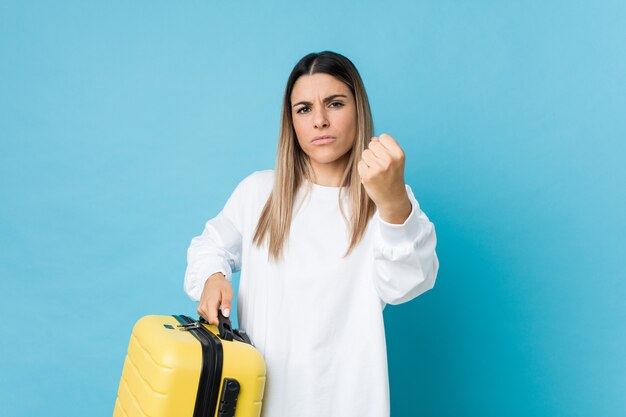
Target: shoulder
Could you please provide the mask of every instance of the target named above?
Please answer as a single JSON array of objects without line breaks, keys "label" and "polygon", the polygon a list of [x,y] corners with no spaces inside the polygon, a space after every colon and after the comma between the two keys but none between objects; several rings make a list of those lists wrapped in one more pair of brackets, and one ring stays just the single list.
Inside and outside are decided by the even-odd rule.
[{"label": "shoulder", "polygon": [[247,199],[249,198],[254,199],[267,197],[273,187],[274,181],[274,169],[263,170],[255,171],[248,175],[239,182],[233,194],[239,195]]},{"label": "shoulder", "polygon": [[239,183],[238,187],[249,189],[255,189],[258,187],[269,187],[273,186],[274,180],[274,169],[267,169],[253,172],[247,176]]}]

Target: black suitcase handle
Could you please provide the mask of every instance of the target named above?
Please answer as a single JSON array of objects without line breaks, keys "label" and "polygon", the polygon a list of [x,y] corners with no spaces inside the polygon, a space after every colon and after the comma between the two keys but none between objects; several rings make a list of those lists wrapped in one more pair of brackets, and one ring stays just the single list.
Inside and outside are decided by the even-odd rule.
[{"label": "black suitcase handle", "polygon": [[[218,323],[219,337],[223,340],[231,341],[235,340],[249,344],[254,346],[249,338],[246,333],[242,330],[232,330],[232,323],[230,318],[223,316],[222,311],[218,309]],[[204,323],[209,324],[201,315],[198,320],[200,323]]]},{"label": "black suitcase handle", "polygon": [[221,309],[218,309],[218,319],[219,323],[218,326],[220,337],[224,340],[233,341],[233,334],[232,323],[230,318],[223,316]]}]

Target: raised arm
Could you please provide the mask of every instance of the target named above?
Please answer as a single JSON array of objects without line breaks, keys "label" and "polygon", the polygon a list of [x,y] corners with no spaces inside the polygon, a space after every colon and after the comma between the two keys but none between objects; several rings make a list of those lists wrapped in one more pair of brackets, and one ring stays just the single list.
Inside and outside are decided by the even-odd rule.
[{"label": "raised arm", "polygon": [[374,246],[374,260],[375,270],[374,285],[381,299],[387,304],[398,304],[408,301],[433,287],[437,275],[439,264],[435,250],[436,240],[434,226],[422,211],[411,189],[404,181],[405,153],[394,138],[387,134],[382,134],[378,137],[373,137],[358,164],[358,170],[364,188],[377,207],[373,220],[376,224],[376,240]]}]

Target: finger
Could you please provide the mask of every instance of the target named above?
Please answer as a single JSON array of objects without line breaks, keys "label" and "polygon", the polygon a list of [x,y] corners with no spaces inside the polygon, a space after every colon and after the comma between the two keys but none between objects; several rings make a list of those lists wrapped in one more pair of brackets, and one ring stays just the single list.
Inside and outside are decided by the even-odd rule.
[{"label": "finger", "polygon": [[213,298],[208,300],[206,306],[207,321],[211,324],[217,325],[219,324],[218,317],[218,313],[217,313],[220,302],[220,300],[216,298]]},{"label": "finger", "polygon": [[205,308],[198,308],[197,311],[200,317],[201,316],[207,323],[211,323],[212,324],[208,310]]},{"label": "finger", "polygon": [[368,148],[374,155],[378,159],[382,162],[386,163],[390,162],[391,158],[391,154],[389,152],[379,141],[374,141],[376,142],[371,142]]},{"label": "finger", "polygon": [[365,150],[362,154],[362,159],[366,164],[369,168],[375,168],[377,167],[382,168],[382,162],[374,156],[373,152],[368,149],[369,150]]},{"label": "finger", "polygon": [[197,308],[197,310],[198,314],[208,321],[208,311],[206,307],[206,300],[201,299],[201,300]]},{"label": "finger", "polygon": [[361,179],[361,182],[366,182],[369,178],[368,168],[364,161],[362,160],[358,162],[357,167],[358,172]]},{"label": "finger", "polygon": [[395,157],[400,157],[403,153],[401,148],[396,140],[391,136],[384,133],[379,136],[379,143],[387,149],[389,153]]},{"label": "finger", "polygon": [[385,147],[390,146],[397,143],[394,138],[390,135],[385,133],[381,133],[383,134],[379,135],[379,142],[385,146]]},{"label": "finger", "polygon": [[227,288],[222,291],[222,300],[221,307],[222,313],[224,317],[229,317],[232,305],[232,302],[233,294],[231,290]]},{"label": "finger", "polygon": [[207,318],[204,313],[204,310],[199,307],[201,306],[198,306],[197,310],[197,314],[203,318],[208,321]]}]

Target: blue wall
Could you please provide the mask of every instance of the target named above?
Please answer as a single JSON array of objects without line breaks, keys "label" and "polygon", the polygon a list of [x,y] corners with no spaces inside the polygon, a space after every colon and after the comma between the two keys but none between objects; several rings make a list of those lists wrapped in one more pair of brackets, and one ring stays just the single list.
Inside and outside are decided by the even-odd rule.
[{"label": "blue wall", "polygon": [[409,303],[386,308],[393,416],[626,416],[625,299],[624,265],[626,152],[626,5],[623,1],[427,2],[262,2],[246,4],[229,1],[42,2],[3,0],[0,4],[0,284],[4,324],[0,341],[0,400],[6,416],[111,416],[130,330],[142,314],[195,313],[195,306],[182,291],[186,247],[210,217],[216,215],[237,183],[254,170],[274,167],[282,92],[291,68],[305,53],[330,49],[347,55],[362,73],[374,112],[376,133],[390,132],[407,152],[406,179],[436,227],[441,268],[435,289]]}]

